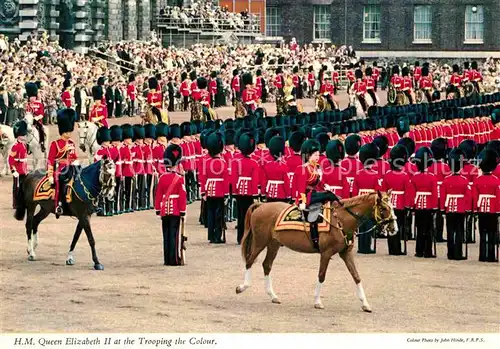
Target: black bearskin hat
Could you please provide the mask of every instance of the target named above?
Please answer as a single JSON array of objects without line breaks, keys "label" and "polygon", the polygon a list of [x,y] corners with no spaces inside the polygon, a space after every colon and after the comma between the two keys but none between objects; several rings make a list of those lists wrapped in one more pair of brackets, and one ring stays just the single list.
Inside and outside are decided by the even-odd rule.
[{"label": "black bearskin hat", "polygon": [[208,83],[207,79],[203,77],[199,77],[196,81],[197,83],[197,87],[200,89],[206,89],[208,85]]},{"label": "black bearskin hat", "polygon": [[344,159],[345,157],[345,150],[344,145],[341,141],[337,140],[331,140],[327,145],[326,150],[326,154],[327,158],[335,164]]},{"label": "black bearskin hat", "polygon": [[166,168],[170,168],[175,166],[179,163],[182,158],[182,149],[179,145],[175,144],[171,144],[165,149],[164,156],[164,163]]},{"label": "black bearskin hat", "polygon": [[182,123],[181,122],[180,128],[181,136],[180,138],[187,136],[191,136],[191,123],[187,121]]},{"label": "black bearskin hat", "polygon": [[441,137],[433,140],[431,144],[431,149],[435,159],[437,160],[444,159],[446,156],[448,146],[447,145],[447,140]]},{"label": "black bearskin hat", "polygon": [[356,69],[355,72],[355,76],[357,79],[361,79],[363,78],[363,74],[361,70],[360,69]]},{"label": "black bearskin hat", "polygon": [[397,65],[395,65],[392,69],[392,75],[397,74],[401,73],[400,72],[399,66]]},{"label": "black bearskin hat", "polygon": [[92,87],[92,92],[93,100],[95,101],[100,100],[98,101],[102,100],[103,96],[103,90],[101,86],[96,85]]},{"label": "black bearskin hat", "polygon": [[465,154],[467,160],[471,160],[472,159],[476,156],[477,152],[477,145],[475,141],[467,139],[469,140],[465,140],[460,143],[459,147]]},{"label": "black bearskin hat", "polygon": [[479,155],[478,157],[480,162],[479,163],[479,167],[483,173],[488,173],[493,172],[496,168],[498,163],[497,161],[498,155],[494,150],[490,149],[484,149]]},{"label": "black bearskin hat", "polygon": [[13,126],[14,137],[16,138],[20,136],[26,136],[27,134],[27,123],[23,120],[18,120]]},{"label": "black bearskin hat", "polygon": [[162,122],[156,124],[155,128],[156,138],[163,137],[168,137],[169,132],[169,128],[167,124]]},{"label": "black bearskin hat", "polygon": [[345,149],[347,154],[351,156],[352,156],[356,155],[359,151],[362,144],[362,141],[360,136],[356,134],[353,134],[348,136],[345,140]]},{"label": "black bearskin hat", "polygon": [[189,73],[190,80],[194,81],[194,79],[195,81],[197,77],[196,70],[195,72],[194,70]]},{"label": "black bearskin hat", "polygon": [[28,98],[32,97],[36,97],[38,94],[38,88],[36,84],[30,82],[25,84],[25,88],[26,92]]},{"label": "black bearskin hat", "polygon": [[145,136],[144,138],[156,139],[156,128],[154,124],[146,124],[145,126],[144,124]]},{"label": "black bearskin hat", "polygon": [[253,78],[251,74],[250,73],[246,73],[242,75],[242,85],[244,86],[253,84]]},{"label": "black bearskin hat", "polygon": [[325,152],[330,139],[327,133],[323,132],[322,132],[315,135],[315,139],[317,140],[320,145],[320,152],[323,153]]},{"label": "black bearskin hat", "polygon": [[459,73],[460,71],[460,69],[458,65],[456,64],[455,63],[452,67],[454,73]]},{"label": "black bearskin hat", "polygon": [[63,82],[63,88],[66,89],[71,86],[71,84],[70,80],[65,79]]},{"label": "black bearskin hat", "polygon": [[390,161],[391,169],[394,170],[400,170],[408,160],[408,152],[406,148],[402,145],[398,144],[392,148],[390,152]]},{"label": "black bearskin hat", "polygon": [[61,134],[68,132],[73,132],[74,128],[74,124],[77,118],[76,112],[74,109],[70,108],[60,110],[57,114],[57,124],[60,136]]},{"label": "black bearskin hat", "polygon": [[105,127],[100,127],[97,132],[96,137],[96,142],[100,145],[104,142],[111,142],[111,132],[109,128]]},{"label": "black bearskin hat", "polygon": [[133,139],[134,137],[134,129],[132,125],[128,124],[123,124],[122,126],[121,124],[122,134],[122,138],[123,140],[128,139]]},{"label": "black bearskin hat", "polygon": [[408,137],[402,137],[398,142],[399,145],[403,145],[406,149],[408,153],[408,157],[410,157],[415,151],[415,144],[414,140]]},{"label": "black bearskin hat", "polygon": [[271,155],[276,159],[283,156],[284,155],[285,147],[285,141],[283,137],[279,136],[276,136],[272,137],[269,143],[269,150]]},{"label": "black bearskin hat", "polygon": [[373,72],[371,67],[367,67],[365,70],[365,75],[368,76],[372,76],[372,74]]},{"label": "black bearskin hat", "polygon": [[256,72],[256,76],[261,76],[262,74],[262,70],[261,69],[257,69]]},{"label": "black bearskin hat", "polygon": [[302,145],[304,142],[306,137],[305,136],[303,132],[299,131],[295,131],[290,135],[289,140],[289,145],[291,149],[295,152],[300,152]]},{"label": "black bearskin hat", "polygon": [[168,127],[168,140],[170,140],[174,138],[181,138],[181,130],[179,125],[177,124],[173,124]]},{"label": "black bearskin hat", "polygon": [[402,76],[408,76],[410,71],[409,72],[409,68],[406,66],[402,68]]},{"label": "black bearskin hat", "polygon": [[219,154],[223,151],[224,145],[223,138],[224,138],[221,132],[215,131],[208,136],[206,143],[207,149],[211,157],[212,156],[213,157]]},{"label": "black bearskin hat", "polygon": [[110,131],[111,141],[121,141],[122,139],[123,134],[122,129],[119,125],[113,125],[112,127],[111,125]]},{"label": "black bearskin hat", "polygon": [[428,76],[429,74],[429,68],[428,66],[424,66],[423,68],[422,66],[422,72],[421,70],[422,76]]},{"label": "black bearskin hat", "polygon": [[376,144],[372,143],[369,143],[362,146],[359,151],[359,160],[366,166],[367,164],[374,163],[376,159],[377,159],[379,154],[379,150]]},{"label": "black bearskin hat", "polygon": [[299,71],[299,70],[298,66],[296,66],[294,67],[292,72],[294,73],[298,73]]},{"label": "black bearskin hat", "polygon": [[148,79],[148,83],[149,89],[151,89],[156,90],[158,87],[158,79],[157,81],[156,77],[151,77]]},{"label": "black bearskin hat", "polygon": [[105,82],[106,78],[104,76],[100,76],[102,77],[99,77],[97,81],[97,85],[102,86],[106,83]]},{"label": "black bearskin hat", "polygon": [[135,77],[136,78],[134,73],[132,73],[130,74],[128,79],[129,83],[135,81]]},{"label": "black bearskin hat", "polygon": [[478,64],[477,61],[473,61],[471,64],[471,68],[475,70],[479,69],[478,68]]},{"label": "black bearskin hat", "polygon": [[234,129],[225,129],[224,132],[224,141],[225,145],[234,145],[234,141],[235,131]]},{"label": "black bearskin hat", "polygon": [[450,152],[448,156],[448,163],[450,168],[453,173],[459,173],[461,170],[465,161],[465,154],[461,149],[457,148],[453,148]]},{"label": "black bearskin hat", "polygon": [[[267,148],[268,146],[269,148],[269,143],[272,137],[273,138],[275,136],[279,136],[281,135],[281,131],[279,128],[273,127],[275,128],[270,128],[265,131],[264,138],[264,142]],[[259,139],[259,143],[261,143],[260,141]]]},{"label": "black bearskin hat", "polygon": [[234,69],[232,75],[233,73],[233,77],[238,75],[239,73],[238,69]]},{"label": "black bearskin hat", "polygon": [[188,76],[187,72],[182,72],[181,75],[181,81],[182,81],[186,80]]},{"label": "black bearskin hat", "polygon": [[256,143],[254,135],[250,132],[246,132],[246,133],[241,134],[238,139],[238,148],[241,152],[243,155],[248,156],[253,153],[255,149]]},{"label": "black bearskin hat", "polygon": [[373,141],[373,142],[379,149],[379,157],[380,157],[384,156],[388,149],[388,140],[386,136],[384,135],[378,135]]},{"label": "black bearskin hat", "polygon": [[470,68],[470,63],[468,62],[464,62],[464,69],[466,70]]},{"label": "black bearskin hat", "polygon": [[420,147],[415,154],[414,161],[419,171],[422,172],[429,167],[432,163],[434,158],[431,149],[428,147]]}]

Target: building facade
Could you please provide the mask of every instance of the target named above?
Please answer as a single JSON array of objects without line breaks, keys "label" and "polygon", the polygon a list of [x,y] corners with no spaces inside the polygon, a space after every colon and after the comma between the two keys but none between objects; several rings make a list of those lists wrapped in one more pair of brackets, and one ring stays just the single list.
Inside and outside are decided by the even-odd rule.
[{"label": "building facade", "polygon": [[393,52],[410,51],[416,52],[451,51],[459,52],[468,51],[500,51],[500,22],[498,18],[500,11],[500,0],[328,0],[267,0],[266,9],[266,36],[283,36],[285,40],[295,37],[300,43],[317,42],[325,42],[337,45],[352,45],[356,50]]},{"label": "building facade", "polygon": [[151,38],[151,20],[157,12],[158,0],[0,0],[0,33],[5,34],[10,37],[19,37],[23,42],[32,34],[45,32],[53,40],[58,40],[61,46],[65,48],[73,48],[83,53],[94,43],[106,40],[116,42],[122,40],[142,40]]}]

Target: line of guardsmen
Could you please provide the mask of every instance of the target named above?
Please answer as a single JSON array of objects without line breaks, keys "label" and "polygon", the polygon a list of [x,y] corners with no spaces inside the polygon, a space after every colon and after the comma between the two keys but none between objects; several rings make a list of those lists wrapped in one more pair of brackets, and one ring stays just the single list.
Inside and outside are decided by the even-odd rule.
[{"label": "line of guardsmen", "polygon": [[[108,133],[101,128],[99,140],[104,148],[109,147],[110,156],[117,162],[118,196],[111,214],[151,208],[152,189],[165,170],[163,164],[167,144],[177,144],[183,152],[178,171],[184,177],[188,204],[201,196],[202,206],[200,222],[208,228],[208,240],[213,243],[224,243],[226,222],[237,218],[237,241],[242,241],[245,211],[256,200],[302,203],[309,189],[301,190],[295,174],[298,167],[304,164],[303,158],[307,151],[303,147],[307,140],[315,140],[320,153],[319,164],[314,165],[320,181],[316,188],[326,189],[340,198],[368,193],[378,189],[392,190],[392,199],[400,228],[400,234],[388,240],[390,255],[406,254],[406,239],[416,238],[416,257],[435,257],[435,242],[443,241],[444,213],[446,217],[449,249],[448,258],[464,259],[462,243],[473,243],[476,216],[478,221],[480,241],[480,260],[497,261],[497,227],[493,224],[500,210],[498,153],[500,93],[465,100],[447,101],[425,105],[374,108],[367,119],[353,119],[356,111],[351,108],[323,113],[306,113],[265,118],[262,110],[258,109],[243,119],[185,123],[179,125],[113,126]],[[372,235],[362,233],[372,229],[369,225],[360,228],[358,253],[375,253]],[[454,176],[467,179],[467,188],[473,195],[470,204],[464,204],[454,188]],[[461,214],[464,220],[463,234],[458,229]],[[103,214],[110,214],[104,203]],[[415,218],[415,233],[410,219]]]}]

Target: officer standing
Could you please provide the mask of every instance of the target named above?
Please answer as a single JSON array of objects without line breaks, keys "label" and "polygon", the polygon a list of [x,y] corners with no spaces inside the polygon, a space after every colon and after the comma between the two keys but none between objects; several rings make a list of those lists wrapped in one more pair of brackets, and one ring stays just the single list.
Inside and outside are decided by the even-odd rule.
[{"label": "officer standing", "polygon": [[[103,159],[111,159],[111,152],[110,154],[111,146],[111,137],[110,130],[106,127],[103,126],[97,130],[96,140],[100,147],[94,156],[94,163]],[[112,202],[108,200],[103,197],[99,197],[99,210],[97,213],[98,216],[112,216]]]},{"label": "officer standing", "polygon": [[261,182],[261,195],[266,198],[266,202],[273,202],[275,201],[288,202],[291,196],[290,193],[291,188],[287,165],[283,158],[285,150],[285,140],[280,136],[274,136],[269,143],[270,154],[273,156],[274,160],[265,164],[263,167]]},{"label": "officer standing", "polygon": [[135,174],[133,188],[133,202],[132,209],[135,211],[140,211],[146,209],[145,204],[145,182],[146,178],[145,165],[145,159],[143,151],[145,132],[144,126],[140,125],[134,125],[134,144],[131,150]]},{"label": "officer standing", "polygon": [[156,138],[156,130],[155,125],[151,124],[145,124],[144,127],[145,134],[144,143],[142,148],[144,159],[144,163],[146,179],[145,184],[145,203],[146,201],[145,208],[150,209],[152,208],[153,200],[151,200],[152,194],[152,187],[154,170],[153,149],[153,143]]},{"label": "officer standing", "polygon": [[185,219],[187,201],[184,181],[184,177],[178,166],[182,156],[182,150],[180,146],[173,144],[168,146],[163,157],[166,170],[160,177],[156,191],[155,200],[155,206],[156,214],[161,216],[162,221],[163,243],[164,265],[178,266],[183,264],[183,257],[184,237],[180,230],[183,225],[181,221]]},{"label": "officer standing", "polygon": [[127,213],[132,212],[132,191],[133,179],[135,175],[134,168],[134,159],[132,155],[132,151],[134,134],[134,129],[132,125],[128,124],[121,125],[122,130],[123,142],[120,148],[120,156],[122,163],[122,174],[124,178],[124,182],[122,202],[122,212]]},{"label": "officer standing", "polygon": [[18,191],[22,184],[22,183],[28,172],[27,159],[28,149],[26,144],[27,126],[26,122],[24,120],[20,120],[13,125],[13,130],[16,141],[10,151],[8,158],[8,162],[13,178],[13,208],[16,209],[17,205],[17,199]]},{"label": "officer standing", "polygon": [[258,187],[260,183],[260,172],[261,170],[258,163],[250,157],[253,152],[254,152],[256,143],[254,136],[250,133],[243,133],[238,140],[238,148],[242,155],[232,167],[232,172],[233,180],[232,180],[238,213],[237,224],[237,240],[239,245],[243,237],[245,217],[247,211],[254,201],[258,199],[259,192]]},{"label": "officer standing", "polygon": [[110,154],[111,158],[114,162],[116,167],[115,178],[116,181],[115,194],[112,213],[114,215],[121,214],[123,209],[122,202],[123,181],[122,168],[122,163],[121,159],[120,150],[122,146],[122,131],[121,127],[117,125],[113,125],[110,129],[111,145],[110,150]]},{"label": "officer standing", "polygon": [[206,200],[208,228],[208,234],[210,242],[218,244],[225,243],[225,235],[223,238],[224,224],[224,200],[229,196],[229,184],[231,179],[228,174],[228,168],[226,163],[221,156],[224,147],[223,136],[220,132],[213,132],[208,137],[206,144],[209,156],[200,171],[200,179],[202,200]]},{"label": "officer standing", "polygon": [[448,259],[453,260],[462,260],[467,258],[463,253],[463,247],[465,220],[465,216],[466,212],[470,212],[472,207],[471,192],[468,180],[464,176],[460,175],[461,168],[465,160],[465,155],[462,150],[455,148],[449,153],[449,163],[451,174],[444,179],[440,189],[441,193],[440,208],[446,212],[447,245],[448,249],[447,254]]}]

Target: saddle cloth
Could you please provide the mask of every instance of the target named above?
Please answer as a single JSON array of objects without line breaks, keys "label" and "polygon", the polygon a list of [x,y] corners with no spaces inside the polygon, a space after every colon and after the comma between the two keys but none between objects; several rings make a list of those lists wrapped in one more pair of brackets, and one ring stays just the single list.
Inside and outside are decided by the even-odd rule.
[{"label": "saddle cloth", "polygon": [[50,184],[48,176],[43,176],[40,180],[36,186],[34,191],[33,198],[34,201],[49,200],[54,200],[55,196],[55,188]]},{"label": "saddle cloth", "polygon": [[[281,212],[276,222],[274,229],[275,231],[294,230],[310,231],[310,223],[305,223],[302,219],[302,214],[298,207],[294,205],[290,205]],[[321,232],[330,232],[330,226],[327,221],[331,222],[331,209],[325,205],[322,211],[323,218],[325,217],[318,225],[318,230],[321,234]]]}]

